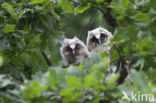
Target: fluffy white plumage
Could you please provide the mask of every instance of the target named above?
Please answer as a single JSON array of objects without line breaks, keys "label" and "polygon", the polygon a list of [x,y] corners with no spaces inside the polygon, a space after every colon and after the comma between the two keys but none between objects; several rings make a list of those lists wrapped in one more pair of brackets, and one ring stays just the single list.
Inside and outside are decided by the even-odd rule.
[{"label": "fluffy white plumage", "polygon": [[107,51],[111,48],[110,47],[108,44],[110,43],[110,39],[113,37],[111,33],[112,32],[110,32],[104,28],[100,27],[93,30],[89,31],[88,32],[87,43],[87,47],[89,51],[93,51],[98,52]]},{"label": "fluffy white plumage", "polygon": [[69,64],[77,65],[81,62],[83,58],[88,58],[89,54],[89,52],[85,44],[80,40],[76,37],[75,37],[72,39],[65,38],[62,46],[60,49],[62,58]]}]

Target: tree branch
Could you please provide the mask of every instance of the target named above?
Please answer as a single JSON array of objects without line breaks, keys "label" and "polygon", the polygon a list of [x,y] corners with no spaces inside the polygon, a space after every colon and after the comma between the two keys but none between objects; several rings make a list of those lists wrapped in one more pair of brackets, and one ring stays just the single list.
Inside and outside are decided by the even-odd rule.
[{"label": "tree branch", "polygon": [[[105,18],[108,24],[112,29],[113,27],[113,31],[114,29],[118,24],[117,25],[117,21],[111,14],[111,8],[105,5],[102,5],[106,7],[106,8],[105,12],[103,9],[99,8],[100,7],[95,5],[97,4],[93,4],[95,3],[90,1],[93,5],[93,7],[100,11],[103,15],[103,18]],[[112,0],[105,0],[105,3],[106,1],[109,5],[111,1],[112,3]]]},{"label": "tree branch", "polygon": [[43,50],[42,52],[42,56],[43,56],[45,60],[48,65],[48,66],[52,66],[52,63],[47,56]]}]

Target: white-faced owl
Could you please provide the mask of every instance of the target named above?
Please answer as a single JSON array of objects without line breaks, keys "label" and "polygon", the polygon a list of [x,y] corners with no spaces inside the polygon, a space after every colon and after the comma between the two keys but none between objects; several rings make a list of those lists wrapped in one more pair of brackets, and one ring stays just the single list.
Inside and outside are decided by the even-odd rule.
[{"label": "white-faced owl", "polygon": [[110,39],[113,37],[111,33],[107,30],[101,27],[95,29],[94,30],[88,31],[87,43],[87,47],[89,51],[93,51],[98,52],[107,51],[111,48],[110,47],[108,44],[110,43]]},{"label": "white-faced owl", "polygon": [[65,38],[62,46],[60,49],[62,58],[69,64],[67,65],[71,64],[76,65],[80,64],[80,62],[81,62],[83,58],[88,58],[89,56],[89,52],[85,44],[80,40],[76,37],[75,37],[72,39]]}]

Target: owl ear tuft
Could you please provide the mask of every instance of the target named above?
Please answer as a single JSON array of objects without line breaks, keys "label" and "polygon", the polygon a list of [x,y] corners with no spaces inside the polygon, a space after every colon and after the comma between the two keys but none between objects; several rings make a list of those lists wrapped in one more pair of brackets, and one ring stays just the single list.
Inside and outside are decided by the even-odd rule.
[{"label": "owl ear tuft", "polygon": [[66,38],[64,39],[64,43],[68,42],[70,40]]},{"label": "owl ear tuft", "polygon": [[91,33],[91,31],[88,31],[88,35],[92,34]]},{"label": "owl ear tuft", "polygon": [[112,33],[109,33],[110,38],[114,38],[113,37]]},{"label": "owl ear tuft", "polygon": [[75,35],[74,38],[74,39],[78,39]]},{"label": "owl ear tuft", "polygon": [[100,25],[99,28],[102,28]]},{"label": "owl ear tuft", "polygon": [[88,36],[91,37],[95,34],[91,31],[88,31]]}]

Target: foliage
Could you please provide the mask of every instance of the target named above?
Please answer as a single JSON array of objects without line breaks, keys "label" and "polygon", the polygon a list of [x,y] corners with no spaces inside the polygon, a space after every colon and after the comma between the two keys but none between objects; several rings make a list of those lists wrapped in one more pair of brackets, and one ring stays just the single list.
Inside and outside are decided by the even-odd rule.
[{"label": "foliage", "polygon": [[[0,78],[0,103],[49,103],[53,102],[56,103],[60,102],[67,103],[110,103],[114,102],[125,103],[130,102],[122,99],[124,91],[130,97],[131,91],[143,93],[143,94],[148,93],[156,95],[156,81],[155,77],[156,71],[156,55],[156,36],[153,34],[156,34],[156,1],[154,0],[79,0],[1,0],[0,3]],[[60,57],[59,51],[59,47],[63,37],[70,37],[77,36],[85,42],[87,31],[95,28],[101,25],[113,32],[114,37],[111,42],[111,46],[116,47],[111,50],[111,68],[115,68],[119,61],[124,61],[129,71],[129,79],[124,83],[120,85],[114,85],[116,81],[122,74],[120,73],[111,73],[107,72],[108,68],[107,56],[106,53],[91,53],[91,57],[87,60],[82,61],[81,65],[67,67],[66,69],[62,67],[63,63]],[[52,62],[52,66],[48,65],[43,54],[46,54],[48,59]],[[113,21],[117,25],[111,25]],[[107,18],[108,14],[110,18]],[[112,18],[116,18],[114,19],[110,20]]]}]

